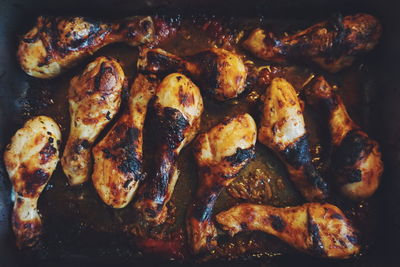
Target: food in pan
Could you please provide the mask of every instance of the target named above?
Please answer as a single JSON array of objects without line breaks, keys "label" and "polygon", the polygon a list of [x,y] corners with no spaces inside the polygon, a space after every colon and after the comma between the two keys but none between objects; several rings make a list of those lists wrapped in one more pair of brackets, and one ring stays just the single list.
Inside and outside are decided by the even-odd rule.
[{"label": "food in pan", "polygon": [[155,115],[154,122],[157,126],[157,147],[152,172],[146,180],[143,187],[138,193],[138,199],[135,203],[135,208],[142,214],[146,220],[151,222],[156,225],[161,224],[165,221],[167,214],[167,204],[172,196],[179,174],[176,164],[180,151],[191,142],[198,132],[200,124],[201,115],[203,111],[203,100],[198,87],[188,78],[184,74],[174,73],[164,78],[156,90],[153,106]]},{"label": "food in pan", "polygon": [[42,232],[42,221],[37,209],[37,203],[41,194],[51,177],[56,167],[59,160],[59,149],[61,141],[61,133],[58,125],[54,120],[46,116],[38,116],[27,121],[22,128],[18,130],[12,138],[4,154],[4,160],[7,171],[13,186],[15,197],[12,218],[12,227],[16,237],[16,243],[19,248],[34,246],[37,243]]},{"label": "food in pan", "polygon": [[143,166],[143,129],[147,111],[148,104],[154,93],[158,82],[156,78],[139,74],[133,83],[127,105],[121,116],[104,138],[93,148],[94,165],[92,178],[93,184],[102,200],[107,204],[115,208],[123,208],[130,202],[136,192],[139,184],[144,179]]},{"label": "food in pan", "polygon": [[331,72],[336,72],[352,64],[356,55],[372,50],[376,45],[381,34],[381,26],[378,20],[373,16],[366,14],[357,14],[343,17],[338,16],[331,20],[319,23],[295,34],[281,37],[276,37],[273,32],[268,32],[260,28],[255,29],[243,43],[244,47],[256,56],[262,59],[277,63],[289,60],[312,62]]},{"label": "food in pan", "polygon": [[[373,195],[378,187],[383,168],[379,146],[349,117],[341,97],[322,77],[314,77],[321,69],[336,72],[351,65],[357,56],[375,47],[382,29],[377,19],[366,13],[343,17],[338,16],[294,34],[275,35],[262,29],[267,24],[257,19],[244,26],[234,20],[199,17],[183,20],[179,17],[133,17],[109,23],[82,18],[40,17],[35,27],[22,38],[17,52],[23,71],[37,78],[52,78],[77,65],[80,60],[108,44],[118,42],[139,47],[139,56],[134,48],[121,44],[96,52],[97,58],[69,83],[68,97],[70,117],[60,114],[66,106],[61,102],[56,111],[40,110],[60,121],[61,129],[70,131],[60,163],[69,182],[52,180],[62,191],[49,190],[46,194],[58,194],[64,197],[58,202],[71,204],[81,227],[100,232],[115,233],[136,244],[130,251],[151,252],[162,257],[206,260],[212,258],[238,257],[257,247],[260,253],[269,253],[270,244],[284,244],[257,232],[258,241],[242,238],[255,230],[274,235],[298,250],[315,256],[344,259],[359,254],[362,247],[357,229],[363,234],[354,211],[359,202]],[[14,210],[13,225],[19,248],[34,246],[43,232],[36,206],[37,199],[57,164],[60,134],[57,124],[49,118],[41,116],[28,121],[22,130],[18,131],[5,155],[6,166],[17,194]],[[344,84],[345,72],[327,76]],[[35,147],[28,152],[20,150],[20,144]],[[91,178],[91,182],[72,189],[68,185],[79,185]],[[58,85],[59,79],[40,81]],[[44,203],[53,206],[53,196]],[[337,193],[335,183],[346,198]],[[231,238],[227,233],[243,233]],[[46,124],[44,128],[36,127],[40,122]],[[43,235],[44,244],[51,237]],[[22,154],[25,161],[18,165]],[[49,139],[39,139],[46,133]]]},{"label": "food in pan", "polygon": [[311,155],[301,106],[295,90],[285,79],[279,78],[275,78],[267,89],[264,98],[264,104],[258,136],[259,142],[265,145],[277,153],[285,164],[290,175],[290,178],[306,200],[310,201],[321,200],[327,197],[328,185],[311,161]]},{"label": "food in pan", "polygon": [[312,87],[307,91],[310,99],[315,105],[319,105],[328,114],[326,119],[330,131],[332,144],[334,148],[332,159],[332,172],[340,188],[341,193],[352,199],[364,199],[370,197],[378,188],[383,170],[383,164],[378,143],[369,137],[350,117],[340,96],[333,91],[333,89],[321,75],[315,81]]},{"label": "food in pan", "polygon": [[72,79],[68,91],[68,95],[70,118],[70,130],[68,140],[61,159],[61,163],[64,171],[71,185],[77,185],[87,181],[89,179],[92,166],[91,150],[94,142],[100,133],[104,128],[112,119],[119,109],[121,101],[121,94],[125,76],[120,64],[114,59],[103,57],[99,57],[88,65],[85,69],[82,74],[77,76]]},{"label": "food in pan", "polygon": [[17,55],[22,68],[28,74],[34,77],[41,78],[54,78],[66,70],[73,67],[82,59],[92,54],[99,49],[109,44],[117,42],[124,42],[133,46],[137,46],[151,41],[154,37],[154,26],[151,18],[138,16],[129,18],[113,23],[97,21],[80,17],[45,17],[41,16],[37,20],[35,27],[31,29],[28,33],[24,35],[20,42]]},{"label": "food in pan", "polygon": [[255,146],[257,135],[256,125],[252,117],[248,114],[243,114],[233,117],[228,117],[208,131],[199,135],[193,144],[193,148],[200,178],[198,189],[192,204],[189,207],[187,225],[188,238],[192,252],[196,254],[204,250],[208,250],[216,246],[217,242],[217,232],[212,219],[212,212],[216,201],[222,189],[232,182],[237,176],[240,170],[244,168],[247,164],[255,155]]},{"label": "food in pan", "polygon": [[220,213],[216,215],[216,219],[223,229],[234,235],[242,231],[262,231],[275,236],[286,242],[295,248],[310,254],[323,257],[338,258],[348,258],[359,252],[360,248],[357,236],[357,232],[352,226],[342,211],[337,207],[331,204],[307,203],[300,206],[293,207],[279,208],[265,205],[249,204],[241,204]]},{"label": "food in pan", "polygon": [[246,68],[241,57],[235,53],[219,48],[212,48],[193,55],[182,58],[167,52],[161,49],[152,49],[150,50],[144,49],[139,57],[138,64],[138,69],[146,72],[163,74],[167,73],[176,72],[176,71],[186,73],[192,77],[199,85],[202,91],[213,97],[217,100],[222,101],[234,98],[244,91],[247,74]]}]

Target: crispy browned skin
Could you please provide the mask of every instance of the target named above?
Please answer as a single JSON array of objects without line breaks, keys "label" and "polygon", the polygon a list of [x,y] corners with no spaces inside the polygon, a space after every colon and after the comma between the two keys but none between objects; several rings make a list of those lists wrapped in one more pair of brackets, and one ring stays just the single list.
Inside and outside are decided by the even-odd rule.
[{"label": "crispy browned skin", "polygon": [[125,76],[120,64],[114,59],[103,57],[99,57],[87,66],[82,74],[73,78],[71,81],[68,94],[70,118],[70,133],[61,161],[64,172],[67,176],[71,185],[76,185],[88,181],[92,165],[91,152],[92,146],[96,138],[117,112],[120,106],[122,88]]},{"label": "crispy browned skin", "polygon": [[237,97],[245,88],[245,84],[247,76],[247,70],[240,56],[232,52],[218,48],[212,48],[184,58],[181,58],[158,48],[159,49],[143,49],[139,57],[138,64],[138,70],[159,74],[163,74],[175,72],[185,72],[197,82],[198,82],[202,90],[217,100],[222,101]]},{"label": "crispy browned skin", "polygon": [[134,207],[142,214],[146,220],[156,225],[164,223],[167,215],[167,209],[166,205],[171,198],[178,176],[178,172],[176,164],[180,152],[194,137],[197,133],[200,125],[200,120],[203,109],[203,101],[199,89],[192,81],[182,74],[177,73],[173,73],[164,78],[156,90],[153,106],[155,113],[154,122],[158,128],[157,131],[157,149],[155,159],[153,164],[154,168],[153,172],[146,180],[138,194],[138,199]]},{"label": "crispy browned skin", "polygon": [[357,14],[355,15],[342,17],[338,16],[334,19],[316,24],[304,30],[292,35],[285,36],[278,38],[273,33],[265,31],[259,28],[255,29],[244,42],[243,46],[257,57],[274,62],[283,62],[288,60],[312,62],[331,72],[336,72],[352,64],[356,55],[372,50],[376,46],[381,34],[381,23],[374,17],[367,14]]},{"label": "crispy browned skin", "polygon": [[15,193],[15,200],[12,217],[12,225],[16,238],[16,243],[19,248],[34,246],[38,242],[42,229],[42,221],[37,209],[37,202],[39,197],[49,180],[59,160],[59,148],[61,141],[61,135],[60,130],[56,122],[50,118],[45,116],[39,116],[29,120],[24,124],[23,128],[19,129],[13,137],[4,154],[4,162]]},{"label": "crispy browned skin", "polygon": [[356,232],[340,209],[332,204],[307,203],[301,206],[280,208],[265,205],[247,204],[241,204],[216,215],[216,219],[223,229],[234,235],[241,231],[261,231],[276,236],[293,247],[299,250],[316,256],[342,259],[351,257],[359,252],[360,247]]},{"label": "crispy browned skin", "polygon": [[196,254],[202,251],[209,250],[217,244],[216,238],[217,234],[215,226],[211,219],[213,208],[216,201],[221,191],[234,180],[239,173],[255,155],[255,144],[257,137],[256,125],[252,117],[248,113],[239,115],[224,120],[208,131],[198,136],[193,145],[194,153],[198,167],[200,179],[199,186],[193,202],[189,207],[187,218],[187,225],[188,238],[192,252]]},{"label": "crispy browned skin", "polygon": [[327,193],[327,185],[319,173],[312,164],[311,158],[303,114],[296,92],[289,82],[281,78],[274,78],[271,84],[267,89],[264,98],[264,104],[261,122],[258,135],[258,141],[275,151],[285,164],[288,170],[291,179],[302,195],[309,201],[320,200],[325,198]]},{"label": "crispy browned skin", "polygon": [[67,69],[76,65],[81,59],[92,54],[99,49],[111,43],[120,42],[125,42],[133,46],[137,46],[148,42],[153,39],[154,31],[153,20],[149,17],[132,17],[119,21],[113,23],[97,21],[81,17],[42,17],[37,18],[37,22],[33,29],[23,36],[20,42],[17,55],[22,68],[29,75],[39,78],[54,78]]},{"label": "crispy browned skin", "polygon": [[142,148],[143,140],[143,128],[149,101],[154,94],[158,81],[153,77],[149,77],[139,74],[132,85],[127,107],[122,115],[105,137],[93,148],[94,165],[92,179],[94,185],[99,195],[105,203],[115,208],[123,208],[130,202],[134,195],[143,176],[142,164],[143,164]]},{"label": "crispy browned skin", "polygon": [[311,88],[307,92],[311,100],[311,104],[318,104],[327,112],[332,142],[334,149],[332,160],[332,172],[340,187],[341,192],[347,197],[358,200],[367,198],[373,194],[378,188],[383,170],[383,164],[378,143],[370,138],[350,117],[340,96],[334,92],[332,88],[322,76],[316,78]]}]

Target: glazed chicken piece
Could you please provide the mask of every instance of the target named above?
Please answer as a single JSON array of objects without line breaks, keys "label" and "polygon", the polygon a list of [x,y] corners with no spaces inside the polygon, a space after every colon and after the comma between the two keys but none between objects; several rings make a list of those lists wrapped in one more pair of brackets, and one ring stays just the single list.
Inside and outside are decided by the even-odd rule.
[{"label": "glazed chicken piece", "polygon": [[137,65],[138,69],[142,71],[158,74],[166,74],[174,72],[182,72],[187,74],[199,83],[202,90],[217,100],[222,101],[234,98],[244,91],[247,74],[247,70],[241,57],[234,53],[220,48],[212,48],[198,53],[194,55],[182,58],[158,48],[156,49],[143,49],[140,54]]},{"label": "glazed chicken piece", "polygon": [[268,88],[264,97],[264,104],[261,124],[258,135],[258,140],[263,144],[275,151],[285,164],[288,170],[291,179],[304,198],[309,201],[321,200],[325,198],[327,193],[327,185],[313,165],[312,163],[303,114],[295,89],[285,79],[279,78],[274,78]]},{"label": "glazed chicken piece", "polygon": [[307,203],[301,206],[281,208],[263,205],[251,204],[245,204],[238,205],[226,211],[220,213],[216,215],[216,219],[223,229],[227,231],[232,235],[242,231],[261,231],[275,236],[297,249],[315,256],[323,257],[344,259],[356,255],[360,250],[360,245],[358,240],[357,233],[343,213],[339,208],[331,204]]},{"label": "glazed chicken piece", "polygon": [[118,62],[112,59],[104,57],[99,57],[87,66],[83,73],[79,76],[74,77],[71,81],[68,93],[69,109],[71,120],[69,137],[61,161],[64,172],[67,176],[70,184],[75,185],[80,184],[88,180],[92,166],[91,153],[92,146],[96,138],[117,112],[120,106],[122,88],[125,76],[123,71]]},{"label": "glazed chicken piece", "polygon": [[254,30],[243,44],[244,48],[248,50],[253,54],[258,57],[265,60],[278,63],[291,60],[312,62],[333,73],[351,65],[354,60],[356,55],[370,51],[376,46],[380,37],[382,31],[380,22],[373,16],[366,14],[357,14],[350,16],[338,16],[333,20],[321,22],[295,34],[281,37],[276,37],[273,33],[265,31],[259,28]]},{"label": "glazed chicken piece", "polygon": [[154,163],[155,168],[138,194],[138,199],[134,207],[143,215],[144,219],[155,225],[161,224],[166,221],[167,209],[166,205],[171,198],[178,176],[178,172],[176,164],[180,151],[194,138],[198,131],[200,124],[200,120],[203,109],[203,101],[199,89],[192,81],[182,74],[177,73],[173,73],[164,78],[156,90],[154,103],[153,106],[155,114],[153,121],[154,125],[158,128],[156,136],[157,140],[157,146]]},{"label": "glazed chicken piece", "polygon": [[142,164],[143,162],[142,148],[143,142],[143,131],[144,123],[147,112],[147,106],[155,91],[157,84],[157,80],[153,77],[149,77],[139,74],[132,86],[127,107],[122,115],[105,137],[93,148],[94,168],[92,178],[93,183],[99,195],[104,202],[114,208],[123,208],[130,202],[134,195],[143,176]]},{"label": "glazed chicken piece", "polygon": [[22,38],[19,44],[17,55],[22,68],[28,75],[39,78],[54,78],[66,70],[74,66],[82,59],[92,54],[101,48],[109,44],[117,42],[124,42],[132,46],[137,46],[153,40],[154,31],[153,20],[149,17],[143,17],[137,16],[124,19],[113,23],[97,21],[81,17],[44,17],[42,16],[37,19],[36,25],[26,34]]},{"label": "glazed chicken piece", "polygon": [[332,88],[321,75],[315,81],[311,89],[307,91],[311,104],[319,104],[327,112],[332,143],[334,147],[332,163],[332,171],[336,181],[338,182],[341,192],[346,196],[352,199],[358,200],[367,198],[373,194],[378,188],[383,170],[383,164],[381,159],[381,155],[378,143],[370,138],[350,117],[340,96],[335,93]]},{"label": "glazed chicken piece", "polygon": [[15,234],[17,247],[21,248],[34,246],[37,243],[42,232],[42,221],[37,209],[37,201],[48,182],[59,160],[59,148],[61,141],[61,135],[59,127],[53,119],[45,116],[38,116],[27,121],[22,128],[18,130],[5,150],[4,157],[5,166],[13,186],[13,190],[15,194],[15,199],[12,217],[12,227]]},{"label": "glazed chicken piece", "polygon": [[194,254],[212,249],[217,243],[216,237],[217,233],[211,217],[214,205],[221,191],[233,181],[239,173],[255,155],[255,144],[257,137],[256,125],[252,117],[247,113],[226,119],[208,131],[198,136],[193,146],[195,158],[197,162],[199,172],[200,180],[198,189],[192,204],[189,208],[187,222],[187,227],[188,237],[191,249]]}]

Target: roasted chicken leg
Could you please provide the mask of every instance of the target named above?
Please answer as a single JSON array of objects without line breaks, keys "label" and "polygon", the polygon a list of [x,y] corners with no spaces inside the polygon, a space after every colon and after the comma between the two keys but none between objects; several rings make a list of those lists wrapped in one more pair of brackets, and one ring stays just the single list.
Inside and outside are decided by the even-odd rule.
[{"label": "roasted chicken leg", "polygon": [[42,221],[37,209],[37,201],[56,167],[59,160],[59,148],[61,141],[61,135],[60,130],[56,122],[51,118],[44,116],[38,116],[27,121],[22,128],[18,130],[12,138],[11,143],[6,149],[4,156],[4,162],[15,192],[15,200],[12,217],[12,227],[16,237],[16,243],[19,248],[34,246],[38,242],[39,237],[42,232]]},{"label": "roasted chicken leg", "polygon": [[132,86],[127,107],[122,115],[105,137],[93,148],[94,168],[92,178],[93,183],[99,195],[105,203],[115,208],[123,208],[130,202],[134,195],[143,176],[142,164],[143,158],[142,154],[143,134],[143,129],[149,101],[154,94],[157,83],[156,79],[139,74]]},{"label": "roasted chicken leg", "polygon": [[289,82],[281,78],[274,78],[270,86],[268,87],[264,97],[264,105],[261,123],[258,136],[259,141],[277,153],[286,165],[291,179],[302,195],[309,201],[320,200],[325,198],[327,193],[327,185],[313,165],[311,159],[308,140],[302,110],[296,92]]},{"label": "roasted chicken leg", "polygon": [[156,136],[158,144],[154,163],[155,169],[153,173],[147,178],[146,182],[140,192],[135,207],[144,217],[148,221],[156,225],[163,223],[166,219],[167,211],[166,205],[172,195],[178,176],[178,172],[176,164],[178,156],[183,147],[187,145],[194,137],[197,133],[200,125],[200,120],[203,109],[203,102],[199,88],[192,81],[182,74],[177,73],[173,73],[164,78],[156,90],[155,99],[153,106],[155,113],[154,124],[158,127]]},{"label": "roasted chicken leg", "polygon": [[64,172],[67,176],[71,185],[75,185],[80,184],[88,180],[90,173],[92,164],[91,155],[91,148],[96,138],[117,112],[120,106],[122,88],[125,76],[123,71],[118,62],[112,59],[104,57],[99,57],[87,66],[82,75],[74,77],[71,81],[68,94],[69,105],[69,109],[71,120],[69,137],[61,161]]},{"label": "roasted chicken leg", "polygon": [[81,59],[92,54],[99,49],[111,43],[120,42],[124,42],[130,45],[135,46],[149,42],[153,39],[154,29],[153,22],[150,17],[132,17],[113,23],[109,23],[91,20],[81,17],[44,17],[40,16],[37,20],[36,26],[23,36],[20,42],[17,55],[22,68],[29,75],[39,78],[54,78],[67,69],[76,65]]},{"label": "roasted chicken leg", "polygon": [[192,204],[189,208],[188,214],[187,225],[188,238],[192,252],[196,254],[202,251],[210,249],[216,245],[216,229],[211,219],[213,207],[222,189],[231,183],[239,173],[255,155],[255,144],[257,137],[256,125],[252,117],[248,114],[243,114],[230,118],[226,119],[208,131],[198,136],[193,145],[195,157],[199,169],[200,181],[198,189]]},{"label": "roasted chicken leg", "polygon": [[381,23],[374,17],[367,14],[357,14],[350,16],[338,16],[333,20],[321,22],[295,34],[286,36],[279,38],[270,32],[266,32],[259,28],[255,29],[244,42],[243,46],[252,53],[259,58],[273,62],[283,62],[287,60],[293,60],[313,62],[325,69],[331,72],[336,72],[352,64],[356,55],[372,50],[376,46],[381,34]]},{"label": "roasted chicken leg", "polygon": [[216,219],[223,229],[233,235],[241,231],[254,230],[261,231],[275,236],[297,249],[316,256],[334,258],[348,258],[358,253],[360,249],[356,231],[351,225],[341,210],[337,207],[331,204],[307,203],[301,206],[294,207],[278,208],[270,206],[251,204],[241,204],[216,215]]},{"label": "roasted chicken leg", "polygon": [[378,143],[372,139],[364,132],[360,128],[350,117],[340,96],[336,94],[331,87],[322,76],[316,78],[314,83],[310,90],[307,90],[311,104],[319,104],[327,112],[332,143],[334,147],[332,166],[332,171],[334,176],[340,187],[340,191],[349,198],[358,200],[367,198],[373,194],[378,188],[383,170],[383,164],[381,159],[381,155]]},{"label": "roasted chicken leg", "polygon": [[204,91],[216,99],[222,101],[234,98],[244,91],[247,74],[246,68],[240,56],[232,52],[218,48],[212,48],[201,52],[194,55],[183,58],[177,56],[158,48],[159,49],[143,49],[139,57],[138,64],[138,69],[142,71],[165,74],[175,72],[181,72],[186,73],[196,81]]}]

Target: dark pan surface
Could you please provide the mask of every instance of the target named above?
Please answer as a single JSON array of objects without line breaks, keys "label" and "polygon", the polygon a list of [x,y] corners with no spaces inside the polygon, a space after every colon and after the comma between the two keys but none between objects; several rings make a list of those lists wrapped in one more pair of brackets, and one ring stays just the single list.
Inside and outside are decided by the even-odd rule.
[{"label": "dark pan surface", "polygon": [[[358,61],[351,69],[329,78],[342,90],[352,117],[383,145],[386,168],[383,185],[377,194],[367,202],[356,204],[346,203],[334,197],[331,201],[345,208],[349,216],[353,218],[365,234],[366,249],[361,259],[339,262],[344,265],[371,265],[384,260],[389,264],[391,251],[397,248],[395,239],[399,234],[394,221],[400,197],[396,193],[396,155],[398,149],[396,145],[399,126],[395,122],[398,111],[395,69],[396,65],[395,59],[400,53],[392,48],[398,39],[392,40],[395,31],[400,32],[399,25],[391,24],[389,11],[367,3],[360,5],[354,0],[351,5],[341,5],[340,1],[333,5],[324,7],[314,1],[307,1],[303,7],[283,2],[278,5],[256,0],[254,5],[242,7],[236,1],[231,5],[236,8],[229,12],[218,6],[214,8],[195,2],[202,10],[175,1],[167,8],[163,2],[156,2],[155,6],[135,5],[120,0],[112,13],[105,13],[106,0],[91,7],[81,3],[86,8],[80,9],[70,3],[60,3],[67,7],[62,12],[49,2],[29,10],[30,3],[18,3],[10,1],[3,5],[12,11],[1,16],[2,24],[0,35],[2,41],[0,53],[2,65],[0,71],[1,86],[0,127],[0,148],[2,149],[16,129],[30,116],[38,114],[50,114],[62,126],[64,141],[67,136],[69,119],[67,112],[66,90],[71,77],[80,71],[89,59],[76,69],[52,81],[43,81],[31,78],[21,72],[15,60],[16,34],[22,33],[31,26],[36,16],[40,14],[62,14],[89,15],[99,17],[117,17],[140,13],[157,12],[177,18],[177,14],[183,14],[183,29],[174,40],[163,46],[169,51],[183,56],[210,46],[204,33],[199,33],[199,28],[190,26],[196,17],[196,23],[200,23],[200,14],[223,13],[216,17],[229,22],[229,17],[235,15],[230,27],[240,30],[257,22],[259,17],[267,26],[290,31],[327,17],[338,11],[345,13],[366,11],[376,15],[383,21],[385,32],[381,45],[370,55]],[[124,263],[143,263],[141,256],[134,247],[135,240],[125,232],[136,222],[131,205],[122,210],[113,210],[103,204],[90,184],[75,188],[68,187],[62,171],[58,168],[38,203],[44,219],[46,232],[42,249],[35,251],[14,252],[12,235],[9,230],[10,186],[6,175],[0,172],[4,179],[0,184],[0,258],[6,259],[6,266],[16,265],[21,262],[33,264],[39,260],[50,266],[61,264],[68,266],[73,263],[88,264]],[[246,248],[251,240],[262,246],[245,254],[259,256],[290,255],[285,257],[265,258],[261,261],[252,259],[251,263],[257,265],[264,261],[284,265],[304,263],[336,265],[338,262],[322,261],[298,254],[277,240],[259,233],[241,235],[233,240],[223,237],[221,241],[225,246],[217,256],[221,258],[229,258],[229,253],[235,255],[235,250],[228,249],[232,242],[238,247]],[[262,202],[279,206],[299,204],[301,200],[288,181],[283,167],[273,154],[262,146],[257,146],[257,159],[239,176],[246,177],[260,170],[270,178],[273,196]],[[166,230],[172,233],[178,232],[184,217],[184,208],[190,200],[190,189],[195,188],[197,176],[189,148],[181,154],[179,166],[181,173],[172,201],[176,208],[176,224]],[[205,102],[206,111],[201,130],[207,129],[224,116],[247,111],[259,118],[257,107],[246,93],[239,100],[239,105],[234,101],[221,105],[209,100]],[[127,75],[131,78],[135,76],[134,67],[138,50],[122,45],[114,45],[101,50],[94,55],[109,55],[121,60]],[[288,79],[299,87],[313,70],[290,68]],[[223,210],[237,202],[224,192],[217,204],[216,211]],[[312,124],[313,114],[309,110],[307,118],[316,145],[316,127]],[[283,193],[277,193],[280,184],[284,184]],[[321,156],[321,168],[324,168],[324,152]],[[146,257],[147,266],[155,257]],[[245,264],[241,257],[235,264]],[[261,94],[263,89],[255,89]],[[219,264],[214,261],[209,264]]]}]

